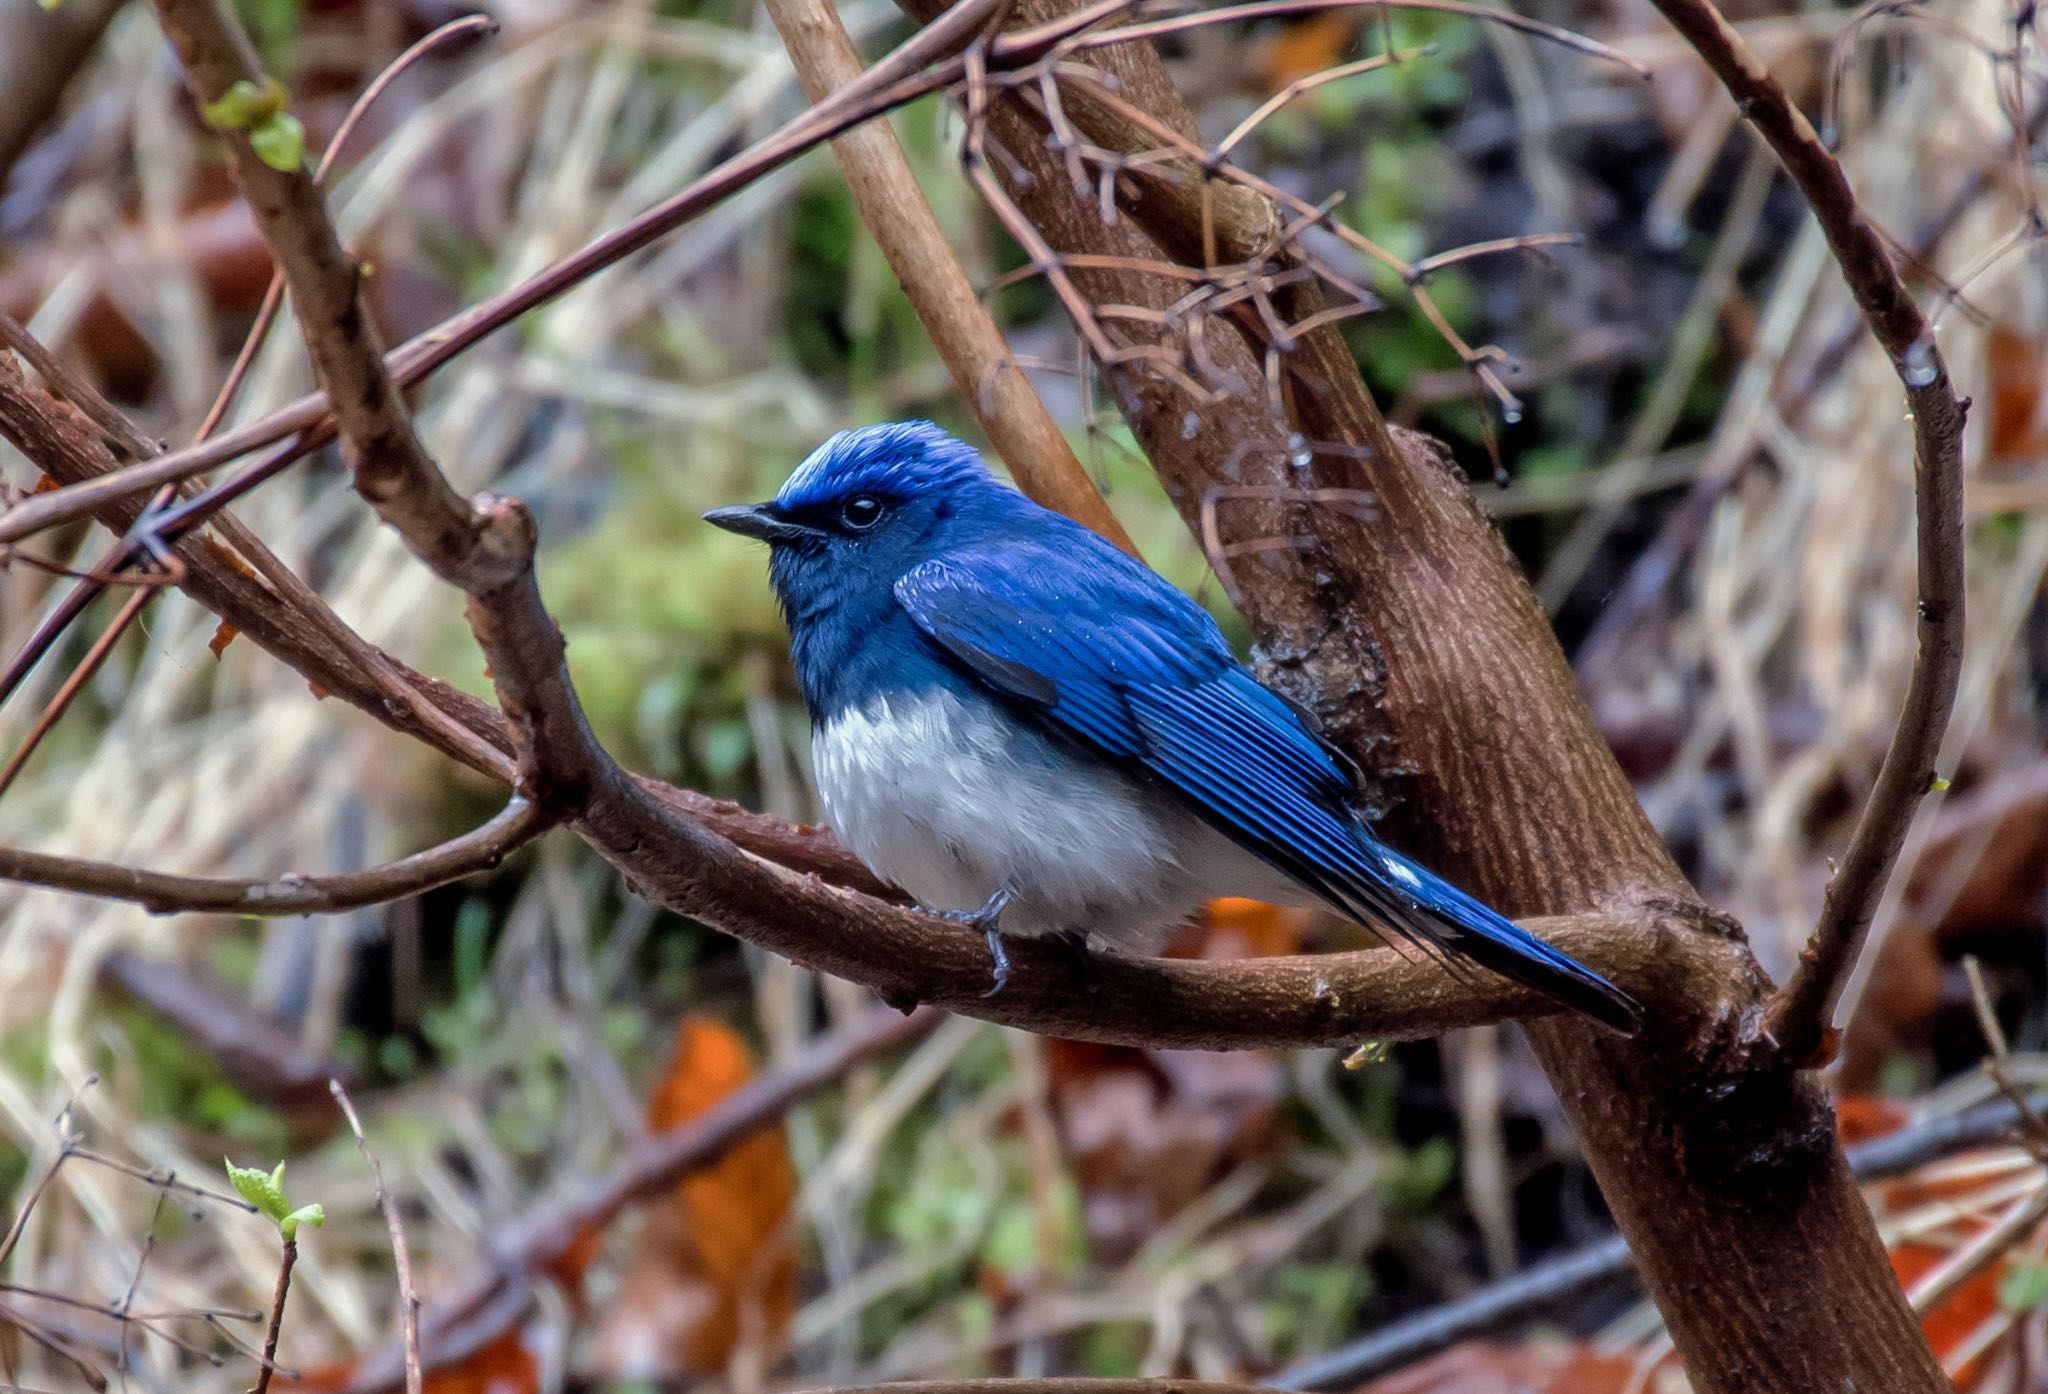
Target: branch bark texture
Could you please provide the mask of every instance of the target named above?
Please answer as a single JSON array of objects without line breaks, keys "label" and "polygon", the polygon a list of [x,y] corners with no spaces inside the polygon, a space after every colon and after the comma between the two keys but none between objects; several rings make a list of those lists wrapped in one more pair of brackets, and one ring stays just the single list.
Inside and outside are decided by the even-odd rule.
[{"label": "branch bark texture", "polygon": [[[1699,1390],[1944,1389],[1835,1143],[1824,1097],[1761,1032],[1763,983],[1737,931],[1696,904],[1598,736],[1539,608],[1455,470],[1426,440],[1387,427],[1306,276],[1198,349],[1239,391],[1219,395],[1134,360],[1112,368],[1111,387],[1191,525],[1256,554],[1242,591],[1268,676],[1311,704],[1368,769],[1426,771],[1377,781],[1390,835],[1642,997],[1655,1017],[1646,1039],[1622,1045],[1574,1022],[1537,1021],[1531,1032]],[[317,433],[329,405],[363,493],[437,573],[465,591],[502,713],[333,636],[339,623],[314,599],[251,576],[223,546],[194,536],[179,543],[190,592],[326,689],[500,778],[576,829],[649,897],[810,965],[868,984],[897,1006],[924,1000],[1034,1030],[1153,1046],[1274,1046],[1420,1034],[1540,1010],[1511,984],[1458,982],[1387,952],[1227,964],[1113,962],[1086,984],[1056,954],[1021,945],[1007,991],[986,1000],[987,955],[973,935],[883,901],[831,841],[627,775],[599,747],[584,724],[532,572],[532,521],[514,500],[457,495],[419,446],[397,391],[481,336],[802,149],[936,78],[916,68],[971,45],[1000,4],[962,0],[869,76],[714,176],[531,282],[473,309],[387,367],[356,299],[354,277],[304,171],[270,171],[238,135],[228,136],[238,170],[287,276],[328,398],[294,405],[255,434]],[[1260,189],[1216,182],[1187,152],[1194,124],[1150,45],[1126,42],[1079,55],[1115,81],[1075,86],[1071,116],[1095,148],[1144,156],[1114,182],[1122,220],[1078,196],[1040,108],[998,95],[987,128],[1030,181],[1016,193],[1033,237],[1060,254],[1095,258],[1072,274],[1096,302],[1167,309],[1188,283],[1144,268],[1161,257],[1191,268],[1262,254],[1286,220]],[[0,354],[0,429],[53,477],[71,484],[108,474],[112,458],[90,423],[31,387]],[[159,0],[204,101],[257,74],[245,40],[214,0]],[[67,499],[124,528],[135,514],[133,471],[121,487]],[[154,466],[154,483],[251,449],[247,434]],[[1014,13],[1042,35],[1084,13],[1054,0],[1023,0]],[[1379,516],[1370,524],[1326,501],[1370,492]],[[1261,543],[1312,531],[1316,554]],[[1267,410],[1269,369],[1286,412]],[[1162,313],[1161,334],[1190,332]]]},{"label": "branch bark texture", "polygon": [[[1314,707],[1366,768],[1426,771],[1380,791],[1391,804],[1388,833],[1512,915],[1542,915],[1696,900],[1645,819],[1593,723],[1539,605],[1454,467],[1424,438],[1388,430],[1338,336],[1318,330],[1301,336],[1289,365],[1291,422],[1273,423],[1250,393],[1201,412],[1194,440],[1183,441],[1185,403],[1139,368],[1117,383],[1119,402],[1191,525],[1231,486],[1370,491],[1378,517],[1367,524],[1334,509],[1282,520],[1247,508],[1220,516],[1225,542],[1257,542],[1262,526],[1313,531],[1315,551],[1264,550],[1244,593],[1267,671]],[[1831,1112],[1816,1082],[1784,1065],[1759,1032],[1764,983],[1738,936],[1716,939],[1703,915],[1694,924],[1712,964],[1676,996],[1655,1001],[1650,1040],[1622,1045],[1565,1019],[1534,1023],[1530,1031],[1697,1390],[1946,1389],[1833,1138]],[[1010,98],[992,115],[991,130],[1027,177],[1016,198],[1051,245],[1067,255],[1129,255],[1133,237],[1182,262],[1265,239],[1281,218],[1235,197],[1204,202],[1199,169],[1152,179],[1134,168],[1125,205],[1137,229],[1106,227],[1096,207],[1073,197],[1041,115]],[[1110,74],[1109,90],[1186,139],[1195,127],[1155,52],[1136,42],[1087,56]],[[1129,154],[1163,143],[1085,101],[1067,109],[1086,140]],[[1157,305],[1171,292],[1139,271],[1111,272],[1117,301]],[[1290,467],[1288,450],[1239,449],[1293,429],[1316,448],[1306,470]],[[1058,0],[1023,0],[1019,22],[1040,22],[1063,7]],[[930,0],[909,0],[914,15],[930,17]]]}]

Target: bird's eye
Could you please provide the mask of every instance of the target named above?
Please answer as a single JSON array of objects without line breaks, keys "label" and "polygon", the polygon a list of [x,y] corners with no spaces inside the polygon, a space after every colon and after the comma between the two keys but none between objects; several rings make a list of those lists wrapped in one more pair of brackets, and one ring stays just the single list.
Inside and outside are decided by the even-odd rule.
[{"label": "bird's eye", "polygon": [[850,530],[861,531],[871,528],[881,520],[885,508],[878,498],[869,494],[857,494],[847,499],[841,506],[840,517],[843,524]]}]

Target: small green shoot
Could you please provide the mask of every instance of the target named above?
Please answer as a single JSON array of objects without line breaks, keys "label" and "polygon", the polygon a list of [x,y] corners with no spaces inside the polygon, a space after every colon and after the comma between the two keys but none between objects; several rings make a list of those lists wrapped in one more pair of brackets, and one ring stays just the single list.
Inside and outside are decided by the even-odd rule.
[{"label": "small green shoot", "polygon": [[297,1230],[302,1221],[317,1228],[324,1224],[324,1209],[315,1202],[292,1209],[281,1186],[286,1163],[280,1161],[272,1172],[266,1174],[259,1168],[241,1168],[226,1159],[227,1174],[236,1191],[245,1199],[274,1220],[285,1243],[295,1243]]},{"label": "small green shoot", "polygon": [[217,129],[245,131],[256,154],[266,165],[283,172],[295,171],[302,164],[305,152],[305,133],[302,123],[288,110],[288,95],[282,84],[267,74],[259,82],[244,79],[236,82],[220,97],[204,106],[203,113],[208,123]]}]

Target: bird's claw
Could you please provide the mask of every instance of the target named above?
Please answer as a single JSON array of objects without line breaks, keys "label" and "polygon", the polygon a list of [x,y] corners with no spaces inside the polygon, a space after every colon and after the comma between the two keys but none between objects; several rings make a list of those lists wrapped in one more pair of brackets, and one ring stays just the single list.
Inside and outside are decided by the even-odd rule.
[{"label": "bird's claw", "polygon": [[938,910],[930,912],[936,916],[978,931],[983,935],[993,961],[993,984],[983,997],[994,997],[1002,991],[1011,974],[1011,964],[1004,946],[1000,926],[1001,916],[1014,897],[1015,891],[1007,883],[997,889],[982,906],[972,910]]},{"label": "bird's claw", "polygon": [[992,998],[1001,993],[1008,981],[1011,971],[1011,964],[1003,944],[999,925],[992,920],[983,927],[984,937],[993,961],[993,984],[983,995],[984,998]]}]

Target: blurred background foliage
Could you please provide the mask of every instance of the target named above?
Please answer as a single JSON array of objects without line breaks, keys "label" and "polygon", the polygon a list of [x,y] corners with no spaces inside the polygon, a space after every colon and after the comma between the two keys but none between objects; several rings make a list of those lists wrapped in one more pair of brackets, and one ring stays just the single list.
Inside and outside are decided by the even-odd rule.
[{"label": "blurred background foliage", "polygon": [[[1789,962],[1882,744],[1910,656],[1910,460],[1888,365],[1869,351],[1793,197],[1639,0],[1547,0],[1533,10],[1625,48],[1657,71],[1648,87],[1517,32],[1440,14],[1330,14],[1192,33],[1168,57],[1212,139],[1289,81],[1390,44],[1429,56],[1320,88],[1261,127],[1242,160],[1407,257],[1530,232],[1574,232],[1580,245],[1460,261],[1428,284],[1459,333],[1507,352],[1519,413],[1486,402],[1396,278],[1345,332],[1389,414],[1447,440],[1550,606],[1604,728],[1702,891],[1743,919],[1768,965]],[[1045,1371],[1257,1377],[1607,1231],[1597,1195],[1516,1032],[1479,1031],[1346,1071],[1334,1054],[1210,1056],[1107,1050],[951,1021],[790,1111],[783,1124],[535,1268],[527,1301],[434,1370],[435,1391],[765,1386]],[[101,1153],[189,1178],[291,1157],[294,1197],[323,1201],[330,1225],[308,1240],[281,1354],[315,1390],[367,1387],[393,1336],[391,1256],[366,1173],[326,1088],[346,1079],[405,1207],[424,1292],[444,1296],[648,1133],[680,1125],[866,1017],[866,997],[647,906],[561,834],[472,882],[318,923],[178,916],[0,889],[0,1187],[28,1217],[6,1257],[0,1352],[33,1388],[86,1388],[92,1371],[199,1394],[249,1383],[247,1313],[268,1296],[276,1252],[256,1222],[63,1152],[60,1107]],[[419,405],[430,445],[460,483],[520,494],[541,520],[545,587],[594,726],[628,766],[795,819],[814,818],[800,709],[759,549],[698,522],[707,507],[761,497],[838,426],[913,414],[972,427],[827,157],[803,161],[499,335],[439,378]],[[2048,563],[2048,277],[1998,82],[2041,104],[2039,51],[1993,0],[1932,20],[1754,0],[1729,7],[1809,110],[1832,103],[1849,168],[1887,228],[1918,251],[1973,418],[1973,660],[1952,748],[1955,792],[1919,831],[1836,1080],[1884,1128],[1985,1097],[1960,955],[1980,953],[2017,1047],[2038,1047],[2048,994],[2041,572]],[[799,100],[771,28],[751,4],[497,2],[495,39],[420,64],[375,109],[332,194],[391,341],[568,253],[791,114]],[[166,598],[86,692],[0,806],[5,840],[199,874],[367,866],[474,826],[501,794],[306,689],[178,596]],[[269,265],[145,7],[62,0],[98,28],[0,181],[0,300],[157,434],[189,437],[248,326]],[[347,492],[330,456],[267,486],[243,516],[375,642],[471,692],[488,686],[453,595],[427,580]],[[1148,560],[1246,636],[1040,284],[995,296],[1005,329]],[[1544,1315],[1549,1340],[1464,1346],[1400,1389],[1623,1389],[1675,1378],[1652,1313],[1618,1280]],[[240,0],[240,12],[321,144],[353,96],[406,43],[455,13],[439,0]],[[1943,1306],[1944,1354],[1975,1388],[2021,1388],[2044,1294],[2023,1253]],[[1876,1196],[1909,1277],[1966,1242],[2025,1178],[2007,1149],[1950,1176]],[[929,102],[891,119],[955,247],[983,285],[1021,262],[956,171],[957,115]],[[1220,902],[1177,951],[1221,955],[1347,946],[1357,930],[1241,902]],[[0,714],[9,750],[108,617],[102,601]],[[249,420],[308,385],[302,351],[275,332],[236,417]],[[0,576],[0,631],[12,649],[63,592],[19,566]],[[856,0],[842,12],[870,56],[904,32],[892,9]],[[32,99],[31,49],[0,43],[0,106]],[[82,529],[57,540],[79,566],[98,544]],[[9,486],[34,487],[25,462],[0,449]]]}]

